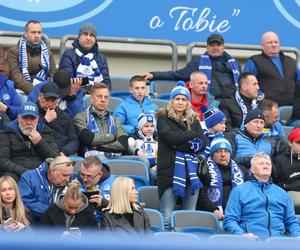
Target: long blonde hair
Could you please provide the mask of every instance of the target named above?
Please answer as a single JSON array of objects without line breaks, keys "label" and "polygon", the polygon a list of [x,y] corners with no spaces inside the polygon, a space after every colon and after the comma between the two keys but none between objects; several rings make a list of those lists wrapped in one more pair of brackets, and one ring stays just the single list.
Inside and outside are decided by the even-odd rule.
[{"label": "long blonde hair", "polygon": [[107,211],[110,213],[120,214],[129,213],[133,213],[132,206],[135,210],[139,208],[139,205],[136,203],[130,203],[129,198],[129,194],[132,183],[134,186],[134,181],[130,178],[122,176],[121,176],[117,178],[113,182],[110,196],[110,200],[107,208],[106,208],[102,210]]},{"label": "long blonde hair", "polygon": [[23,203],[21,197],[17,184],[13,178],[9,176],[2,176],[0,179],[0,189],[2,189],[2,186],[4,182],[8,182],[10,186],[14,189],[15,193],[15,199],[13,203],[13,208],[11,209],[5,206],[4,202],[3,202],[1,197],[0,202],[0,223],[2,224],[4,219],[3,218],[3,208],[5,207],[9,209],[10,209],[10,214],[13,219],[18,222],[20,222],[26,226],[30,224],[26,217],[25,208]]}]

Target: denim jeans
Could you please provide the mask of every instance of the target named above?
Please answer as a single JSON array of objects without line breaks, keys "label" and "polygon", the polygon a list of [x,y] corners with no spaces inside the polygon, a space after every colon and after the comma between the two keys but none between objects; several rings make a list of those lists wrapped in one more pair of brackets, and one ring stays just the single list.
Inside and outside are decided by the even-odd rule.
[{"label": "denim jeans", "polygon": [[[171,215],[175,208],[178,197],[178,196],[173,193],[172,186],[164,191],[160,200],[160,210],[162,213],[164,218],[166,230],[170,230],[170,221]],[[195,210],[199,192],[199,189],[195,191],[195,194],[193,195],[190,194],[190,187],[186,187],[186,195],[184,199],[183,197],[182,209],[185,210]]]}]

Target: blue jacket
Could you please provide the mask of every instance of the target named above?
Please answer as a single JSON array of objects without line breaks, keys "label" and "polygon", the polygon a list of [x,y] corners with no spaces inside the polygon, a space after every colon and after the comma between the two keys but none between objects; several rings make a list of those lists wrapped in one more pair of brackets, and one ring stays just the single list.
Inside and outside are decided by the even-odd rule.
[{"label": "blue jacket", "polygon": [[[82,89],[80,89],[77,94],[75,98],[71,100],[67,100],[67,108],[62,111],[64,111],[73,118],[76,114],[82,112],[84,109],[84,100],[83,102],[84,93]],[[46,81],[35,86],[28,96],[28,101],[31,101],[35,103],[38,103],[38,95],[40,92],[42,86],[48,82]],[[61,103],[58,103],[58,107],[59,105]]]},{"label": "blue jacket", "polygon": [[286,136],[285,131],[283,127],[278,120],[271,128],[264,128],[263,133],[268,136]]},{"label": "blue jacket", "polygon": [[241,235],[247,233],[252,233],[263,239],[268,237],[279,236],[285,236],[287,232],[291,236],[300,236],[300,227],[295,216],[295,213],[292,201],[286,192],[278,186],[270,182],[264,183],[256,180],[246,181],[245,183],[234,188],[230,194],[225,211],[224,228],[226,232],[233,234]]},{"label": "blue jacket", "polygon": [[60,70],[64,70],[69,73],[70,77],[76,77],[77,68],[80,63],[80,57],[75,53],[75,49],[77,48],[85,55],[88,53],[94,53],[94,58],[98,66],[103,78],[102,82],[106,84],[111,88],[111,81],[109,73],[109,70],[106,58],[103,54],[99,52],[97,42],[91,50],[87,51],[82,48],[79,43],[78,40],[77,40],[72,43],[73,49],[69,49],[65,51],[62,57],[60,62],[59,67]]},{"label": "blue jacket", "polygon": [[17,117],[21,104],[19,97],[14,86],[14,83],[5,76],[0,74],[0,101],[2,102],[9,107],[8,111],[6,113],[12,121],[13,120]]},{"label": "blue jacket", "polygon": [[130,135],[138,128],[138,116],[142,113],[154,113],[158,110],[158,106],[151,101],[152,100],[147,97],[145,97],[141,105],[139,102],[132,96],[134,95],[131,95],[126,98],[124,102],[120,103],[115,109],[114,112],[114,116],[118,118],[122,125],[125,131]]}]

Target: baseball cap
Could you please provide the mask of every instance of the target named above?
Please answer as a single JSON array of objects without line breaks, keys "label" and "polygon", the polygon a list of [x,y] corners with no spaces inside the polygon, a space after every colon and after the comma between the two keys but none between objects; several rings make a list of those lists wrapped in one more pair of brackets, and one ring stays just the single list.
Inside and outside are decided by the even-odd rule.
[{"label": "baseball cap", "polygon": [[35,103],[28,101],[29,102],[25,102],[21,108],[20,107],[19,113],[22,117],[25,116],[29,116],[38,117],[39,115],[38,107],[37,106]]},{"label": "baseball cap", "polygon": [[212,44],[210,43],[216,42],[222,44],[224,44],[224,39],[221,35],[217,34],[214,34],[210,35],[207,39],[207,44]]},{"label": "baseball cap", "polygon": [[48,98],[52,97],[57,98],[59,97],[60,91],[59,87],[53,82],[49,82],[45,84],[41,87],[41,88],[40,92],[43,93],[44,97]]}]

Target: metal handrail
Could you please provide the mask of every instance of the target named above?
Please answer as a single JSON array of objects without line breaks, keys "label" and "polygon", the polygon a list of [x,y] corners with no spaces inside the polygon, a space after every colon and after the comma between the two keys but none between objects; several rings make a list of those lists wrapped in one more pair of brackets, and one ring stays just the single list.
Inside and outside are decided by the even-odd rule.
[{"label": "metal handrail", "polygon": [[[178,50],[177,45],[174,41],[170,40],[166,40],[146,39],[126,38],[111,37],[97,36],[97,42],[105,42],[120,43],[135,44],[139,44],[160,45],[167,45],[171,47],[172,51],[172,62],[171,66],[173,71],[177,69],[178,54]],[[66,35],[60,39],[60,60],[66,48],[66,44],[68,40],[75,40],[79,37],[76,35]]]}]

